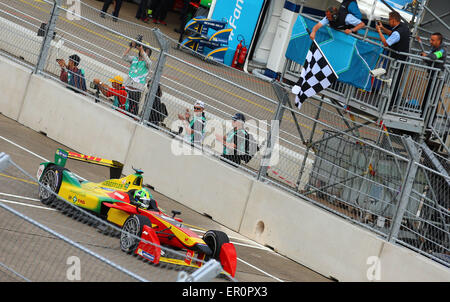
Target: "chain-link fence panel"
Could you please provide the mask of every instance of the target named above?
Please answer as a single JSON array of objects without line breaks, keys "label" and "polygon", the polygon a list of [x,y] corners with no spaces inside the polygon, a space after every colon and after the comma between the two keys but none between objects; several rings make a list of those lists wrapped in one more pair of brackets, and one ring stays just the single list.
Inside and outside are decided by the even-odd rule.
[{"label": "chain-link fence panel", "polygon": [[424,144],[421,145],[416,143],[415,146],[421,154],[416,176],[414,179],[414,186],[409,198],[409,206],[405,212],[401,227],[403,234],[398,236],[397,240],[419,252],[425,254],[442,263],[448,266],[450,265],[450,197],[450,165],[449,160],[433,152]]}]

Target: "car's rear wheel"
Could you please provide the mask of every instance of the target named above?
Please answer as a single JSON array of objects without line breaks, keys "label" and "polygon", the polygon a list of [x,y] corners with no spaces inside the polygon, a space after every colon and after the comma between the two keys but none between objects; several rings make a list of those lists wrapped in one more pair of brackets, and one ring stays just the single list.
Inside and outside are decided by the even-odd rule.
[{"label": "car's rear wheel", "polygon": [[54,165],[49,165],[44,171],[41,177],[39,187],[39,197],[42,203],[46,205],[49,205],[53,203],[57,200],[56,193],[57,195],[61,186],[63,175],[63,171],[67,169],[62,167]]},{"label": "car's rear wheel", "polygon": [[126,220],[122,227],[122,230],[120,236],[120,246],[121,250],[129,254],[135,251],[140,241],[144,225],[148,225],[151,226],[151,222],[149,218],[141,215],[130,215]]},{"label": "car's rear wheel", "polygon": [[203,239],[208,246],[212,251],[212,252],[211,258],[217,259],[218,261],[220,254],[221,248],[224,243],[230,243],[229,238],[226,233],[220,231],[214,230],[209,230],[204,234]]}]

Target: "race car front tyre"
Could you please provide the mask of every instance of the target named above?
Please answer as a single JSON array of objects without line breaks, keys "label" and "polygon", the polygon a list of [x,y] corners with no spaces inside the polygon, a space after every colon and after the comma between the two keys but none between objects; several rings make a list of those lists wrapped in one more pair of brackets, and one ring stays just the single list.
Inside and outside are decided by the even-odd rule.
[{"label": "race car front tyre", "polygon": [[221,248],[224,243],[230,243],[229,238],[226,233],[220,231],[214,230],[209,230],[204,234],[203,239],[212,251],[212,253],[211,257],[217,260],[219,259]]},{"label": "race car front tyre", "polygon": [[42,203],[46,205],[49,205],[56,201],[57,198],[55,194],[58,194],[59,190],[61,186],[63,175],[63,171],[68,169],[55,165],[51,165],[46,167],[41,177],[39,187],[39,197]]},{"label": "race car front tyre", "polygon": [[133,253],[136,249],[140,241],[144,225],[151,226],[151,222],[149,218],[141,215],[130,215],[126,220],[122,227],[122,230],[120,236],[120,246],[121,250],[129,254]]}]

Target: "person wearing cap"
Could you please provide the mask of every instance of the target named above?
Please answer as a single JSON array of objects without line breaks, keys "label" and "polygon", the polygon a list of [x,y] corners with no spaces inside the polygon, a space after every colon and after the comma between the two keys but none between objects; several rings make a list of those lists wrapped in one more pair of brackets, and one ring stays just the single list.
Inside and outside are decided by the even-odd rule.
[{"label": "person wearing cap", "polygon": [[206,122],[207,122],[204,111],[205,107],[204,102],[197,100],[194,105],[194,113],[192,117],[188,107],[184,115],[178,114],[179,119],[184,121],[185,125],[184,129],[186,129],[186,140],[194,144],[201,144],[204,138]]},{"label": "person wearing cap", "polygon": [[118,75],[108,80],[112,83],[112,87],[111,87],[105,83],[103,83],[98,79],[93,79],[93,81],[99,88],[103,95],[109,98],[109,97],[113,96],[114,98],[113,104],[114,106],[124,110],[128,110],[127,94],[126,90],[122,87],[123,82],[123,78],[119,75]]},{"label": "person wearing cap", "polygon": [[237,112],[232,118],[232,125],[233,129],[224,136],[219,135],[221,134],[216,134],[216,140],[223,144],[223,152],[222,157],[239,165],[241,164],[242,156],[246,154],[246,146],[249,145],[245,142],[248,138],[248,133],[244,128],[245,120],[245,116],[241,113]]},{"label": "person wearing cap", "polygon": [[[80,59],[78,55],[74,54],[69,57],[68,63],[66,64],[64,59],[56,59],[57,62],[61,68],[60,75],[60,80],[65,83],[67,83],[73,91],[78,92],[82,91],[86,91],[86,84],[84,72],[83,70],[78,68],[79,62],[80,64]],[[77,88],[75,89],[71,88],[72,87]]]},{"label": "person wearing cap", "polygon": [[[150,57],[152,52],[150,47],[141,45],[136,46],[136,42],[132,41],[123,56],[123,60],[131,64],[130,65],[128,75],[123,84],[124,87],[127,92],[127,96],[129,104],[129,112],[136,115],[138,114],[139,104],[141,97],[142,93],[145,89],[148,79],[150,69],[152,64]],[[132,48],[137,48],[138,52],[138,56],[134,56],[129,54]]]}]

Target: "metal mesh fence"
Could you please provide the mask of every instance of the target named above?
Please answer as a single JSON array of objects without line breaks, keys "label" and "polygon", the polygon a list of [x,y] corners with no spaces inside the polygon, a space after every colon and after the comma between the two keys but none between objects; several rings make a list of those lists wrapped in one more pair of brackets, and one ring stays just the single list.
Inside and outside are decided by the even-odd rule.
[{"label": "metal mesh fence", "polygon": [[[377,117],[383,111],[398,115],[400,106],[409,113],[415,110],[414,104],[403,103],[405,99],[423,98],[422,86],[432,78],[418,61],[409,64],[401,75],[404,95],[398,96],[395,108],[388,105],[391,89],[386,78],[396,82],[400,64],[382,54],[376,66],[387,70],[384,79],[374,79],[372,92],[356,89],[348,84],[337,82],[320,96],[312,98],[303,104],[301,111],[293,107],[293,97],[284,86],[263,81],[259,78],[212,61],[179,45],[176,41],[149,28],[120,19],[115,23],[110,15],[101,19],[99,10],[81,2],[79,14],[71,15],[72,8],[62,5],[55,23],[55,37],[50,44],[45,66],[39,72],[60,81],[61,68],[56,60],[76,54],[81,58],[79,67],[83,69],[86,82],[86,92],[75,89],[102,103],[166,133],[207,154],[221,157],[224,147],[217,137],[227,136],[233,128],[232,116],[239,111],[246,116],[245,128],[253,135],[260,148],[248,163],[242,162],[239,167],[261,180],[269,182],[367,228],[387,238],[391,238],[394,223],[398,217],[398,208],[405,194],[409,197],[402,226],[394,239],[442,262],[442,254],[448,255],[448,206],[441,202],[448,196],[447,172],[449,159],[438,157],[443,169],[436,166],[433,159],[422,157],[411,191],[403,192],[412,158],[405,148],[404,137],[388,132]],[[5,33],[0,39],[4,53],[36,66],[40,54],[43,38],[35,35],[41,24],[50,21],[51,1],[42,1],[27,6],[15,1],[3,1],[0,5],[1,26]],[[95,79],[112,86],[109,80],[119,74],[126,81],[131,65],[123,60],[123,54],[140,33],[143,44],[151,48],[151,65],[145,85],[139,97],[139,110],[135,112],[117,106],[116,98],[90,86]],[[430,127],[442,146],[448,134],[448,69],[441,82],[443,89],[437,106],[421,113],[431,115],[433,109],[437,114]],[[183,119],[188,109],[190,122],[196,113],[194,107],[198,100],[204,103],[205,128],[193,129],[202,138],[193,144],[189,123],[184,123]],[[288,71],[296,74],[300,69],[298,65],[288,61]],[[419,78],[421,85],[414,86],[410,79]],[[127,93],[128,103],[136,100]],[[132,48],[131,53],[137,57],[137,51]],[[420,115],[419,120],[424,121],[426,116]],[[349,106],[363,111],[349,110]],[[373,113],[369,119],[364,113]]]},{"label": "metal mesh fence", "polygon": [[409,199],[409,206],[405,212],[405,218],[402,223],[401,228],[403,232],[403,236],[399,236],[398,240],[421,253],[426,253],[438,261],[444,263],[449,263],[450,246],[449,242],[450,212],[450,191],[450,175],[449,177],[450,168],[448,160],[434,153],[424,144],[420,145],[416,143],[415,146],[421,154],[420,164],[419,162],[417,174],[414,180],[414,186]]}]

